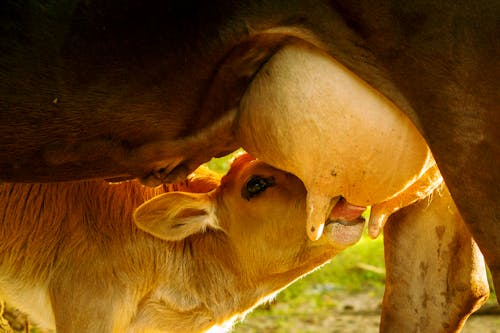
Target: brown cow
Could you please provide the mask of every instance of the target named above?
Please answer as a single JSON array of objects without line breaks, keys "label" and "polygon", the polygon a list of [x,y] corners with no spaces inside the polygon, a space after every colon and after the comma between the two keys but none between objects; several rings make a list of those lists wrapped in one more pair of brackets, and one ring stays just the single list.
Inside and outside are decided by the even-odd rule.
[{"label": "brown cow", "polygon": [[[303,230],[305,219],[305,189],[299,179],[292,175],[273,168],[244,154],[237,159],[218,187],[207,193],[173,192],[155,196],[162,191],[145,188],[135,182],[112,185],[99,181],[47,184],[5,184],[0,187],[0,292],[8,302],[29,313],[42,326],[56,328],[58,332],[202,332],[215,325],[221,325],[243,314],[296,279],[324,263],[344,248],[357,242],[364,225],[359,217],[352,222],[341,220],[331,221],[323,238],[316,242],[309,240]],[[188,189],[201,191],[215,186],[212,180],[196,175],[188,185]],[[138,208],[134,216],[138,229],[133,221],[134,207],[153,197]]]},{"label": "brown cow", "polygon": [[285,45],[301,40],[314,45],[342,63],[391,100],[410,117],[427,140],[455,200],[491,264],[498,265],[497,238],[489,237],[493,224],[498,222],[499,174],[498,100],[500,94],[495,84],[500,74],[500,66],[496,59],[500,49],[497,20],[500,15],[500,5],[495,0],[472,3],[464,1],[417,1],[408,6],[396,1],[296,1],[263,3],[251,1],[204,3],[185,1],[156,1],[145,3],[108,3],[75,1],[71,3],[37,5],[15,1],[2,1],[0,24],[0,176],[5,181],[65,180],[153,173],[166,180],[184,175],[212,156],[237,147],[230,131],[242,94],[262,65]]},{"label": "brown cow", "polygon": [[[241,146],[233,137],[240,101],[249,84],[266,62],[282,48],[297,41],[310,44],[323,51],[325,56],[337,60],[382,94],[409,117],[428,143],[458,208],[482,251],[493,274],[496,287],[500,290],[500,243],[499,212],[500,184],[499,90],[496,83],[500,76],[499,1],[459,1],[353,1],[301,0],[260,2],[251,0],[206,2],[186,1],[111,2],[87,1],[38,3],[7,0],[0,3],[0,176],[3,181],[47,181],[131,175],[170,181],[186,175],[212,156]],[[266,135],[257,127],[252,139],[266,141]],[[293,133],[297,127],[282,132]]]}]

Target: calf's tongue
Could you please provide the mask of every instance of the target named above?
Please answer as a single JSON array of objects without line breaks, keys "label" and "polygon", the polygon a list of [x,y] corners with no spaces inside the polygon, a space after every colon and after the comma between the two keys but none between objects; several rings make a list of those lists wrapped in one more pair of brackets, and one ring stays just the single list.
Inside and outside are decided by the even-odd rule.
[{"label": "calf's tongue", "polygon": [[340,198],[336,204],[331,211],[329,218],[332,221],[338,220],[351,221],[356,219],[362,214],[366,207],[359,206],[353,205],[347,202],[344,198]]},{"label": "calf's tongue", "polygon": [[324,229],[324,233],[327,239],[337,247],[342,248],[352,245],[359,241],[364,227],[364,220],[359,217],[362,214],[366,207],[356,206],[349,203],[343,198],[341,198],[332,209],[328,218],[328,222]]}]

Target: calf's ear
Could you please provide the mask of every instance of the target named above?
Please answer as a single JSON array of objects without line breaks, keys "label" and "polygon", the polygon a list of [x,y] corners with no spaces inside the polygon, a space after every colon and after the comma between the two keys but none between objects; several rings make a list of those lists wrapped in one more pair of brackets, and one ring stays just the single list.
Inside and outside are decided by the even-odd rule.
[{"label": "calf's ear", "polygon": [[161,239],[172,241],[181,240],[191,235],[205,231],[209,227],[217,228],[217,220],[215,214],[215,208],[210,196],[205,193],[201,194],[182,192],[172,192],[163,194],[152,199],[139,206],[134,213],[134,221],[139,228]]}]

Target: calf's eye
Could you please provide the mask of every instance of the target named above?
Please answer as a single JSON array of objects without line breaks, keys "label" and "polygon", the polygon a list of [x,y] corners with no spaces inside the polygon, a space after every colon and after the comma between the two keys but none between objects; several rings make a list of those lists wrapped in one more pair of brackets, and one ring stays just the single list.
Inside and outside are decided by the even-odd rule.
[{"label": "calf's eye", "polygon": [[265,191],[269,187],[274,185],[275,181],[274,177],[265,177],[254,175],[247,182],[243,188],[241,194],[244,199],[249,200],[254,197]]}]

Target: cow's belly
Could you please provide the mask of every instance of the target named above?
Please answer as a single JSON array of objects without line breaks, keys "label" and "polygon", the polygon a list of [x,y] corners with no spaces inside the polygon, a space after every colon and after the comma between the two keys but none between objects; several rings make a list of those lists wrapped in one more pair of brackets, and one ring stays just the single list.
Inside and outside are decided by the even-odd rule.
[{"label": "cow's belly", "polygon": [[40,327],[55,330],[55,321],[48,291],[48,286],[43,284],[37,284],[27,287],[26,285],[22,285],[16,278],[8,277],[0,277],[0,298],[10,305],[16,307],[29,314],[30,320]]}]

